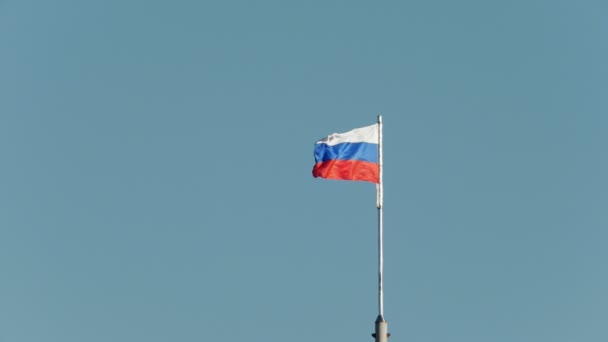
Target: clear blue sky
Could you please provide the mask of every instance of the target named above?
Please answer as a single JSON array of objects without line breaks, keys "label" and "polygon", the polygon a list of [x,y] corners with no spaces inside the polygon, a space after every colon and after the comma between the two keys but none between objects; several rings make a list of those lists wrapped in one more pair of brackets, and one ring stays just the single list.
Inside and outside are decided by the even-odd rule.
[{"label": "clear blue sky", "polygon": [[0,0],[0,342],[255,341],[370,341],[376,312],[376,225],[375,192],[373,184],[312,179],[313,143],[322,136],[374,123],[378,112],[385,116],[385,160],[386,314],[393,341],[510,342],[604,342],[608,340],[608,19],[607,1],[528,0],[524,1],[150,1],[139,0],[71,1]]}]

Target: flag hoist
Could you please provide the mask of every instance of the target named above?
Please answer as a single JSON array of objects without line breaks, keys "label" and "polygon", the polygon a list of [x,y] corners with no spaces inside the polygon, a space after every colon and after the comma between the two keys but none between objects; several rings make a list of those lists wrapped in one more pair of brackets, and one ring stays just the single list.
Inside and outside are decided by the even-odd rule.
[{"label": "flag hoist", "polygon": [[383,164],[382,141],[382,116],[378,115],[377,123],[373,125],[354,129],[344,133],[334,133],[316,142],[314,151],[315,165],[312,172],[314,177],[340,180],[363,181],[376,183],[377,195],[376,205],[378,210],[378,315],[375,322],[375,331],[372,335],[376,342],[387,342],[389,335],[386,321],[384,317],[383,292],[383,191],[382,172]]}]

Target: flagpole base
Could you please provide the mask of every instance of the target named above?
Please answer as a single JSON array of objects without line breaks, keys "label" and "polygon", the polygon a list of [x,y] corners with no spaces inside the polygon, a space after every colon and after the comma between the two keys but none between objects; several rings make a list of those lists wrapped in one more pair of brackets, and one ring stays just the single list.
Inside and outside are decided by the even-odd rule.
[{"label": "flagpole base", "polygon": [[388,327],[387,323],[381,315],[379,315],[376,320],[375,323],[375,333],[371,334],[373,335],[371,336],[375,338],[375,342],[387,342],[389,337],[390,337],[390,333],[388,333]]}]

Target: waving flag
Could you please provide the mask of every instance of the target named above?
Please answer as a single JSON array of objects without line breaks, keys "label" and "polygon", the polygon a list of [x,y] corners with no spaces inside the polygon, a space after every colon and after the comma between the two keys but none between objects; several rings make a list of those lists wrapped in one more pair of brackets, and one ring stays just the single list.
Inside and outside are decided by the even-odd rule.
[{"label": "waving flag", "polygon": [[315,161],[316,162],[312,172],[314,177],[342,180],[365,181],[379,183],[379,168],[378,145],[379,141],[378,124],[354,129],[345,133],[334,133],[323,139],[316,142],[314,151]]},{"label": "waving flag", "polygon": [[335,133],[316,142],[314,150],[315,164],[312,173],[314,177],[342,180],[363,181],[371,182],[376,184],[376,206],[378,210],[378,315],[375,322],[375,331],[372,335],[376,342],[387,342],[389,336],[387,323],[384,317],[383,270],[383,159],[383,129],[382,116],[378,115],[377,124],[365,127],[357,128],[345,133]]}]

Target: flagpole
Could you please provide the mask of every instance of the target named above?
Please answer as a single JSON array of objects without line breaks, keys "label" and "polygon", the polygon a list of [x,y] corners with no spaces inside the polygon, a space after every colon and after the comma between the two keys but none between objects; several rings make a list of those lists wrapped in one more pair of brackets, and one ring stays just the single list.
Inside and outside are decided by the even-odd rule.
[{"label": "flagpole", "polygon": [[379,170],[379,181],[376,187],[377,191],[378,226],[378,307],[379,312],[375,323],[375,333],[371,335],[374,337],[376,342],[387,342],[390,335],[388,331],[387,323],[384,318],[383,283],[383,156],[382,143],[383,139],[382,134],[383,130],[382,121],[382,115],[378,115],[378,148]]}]

